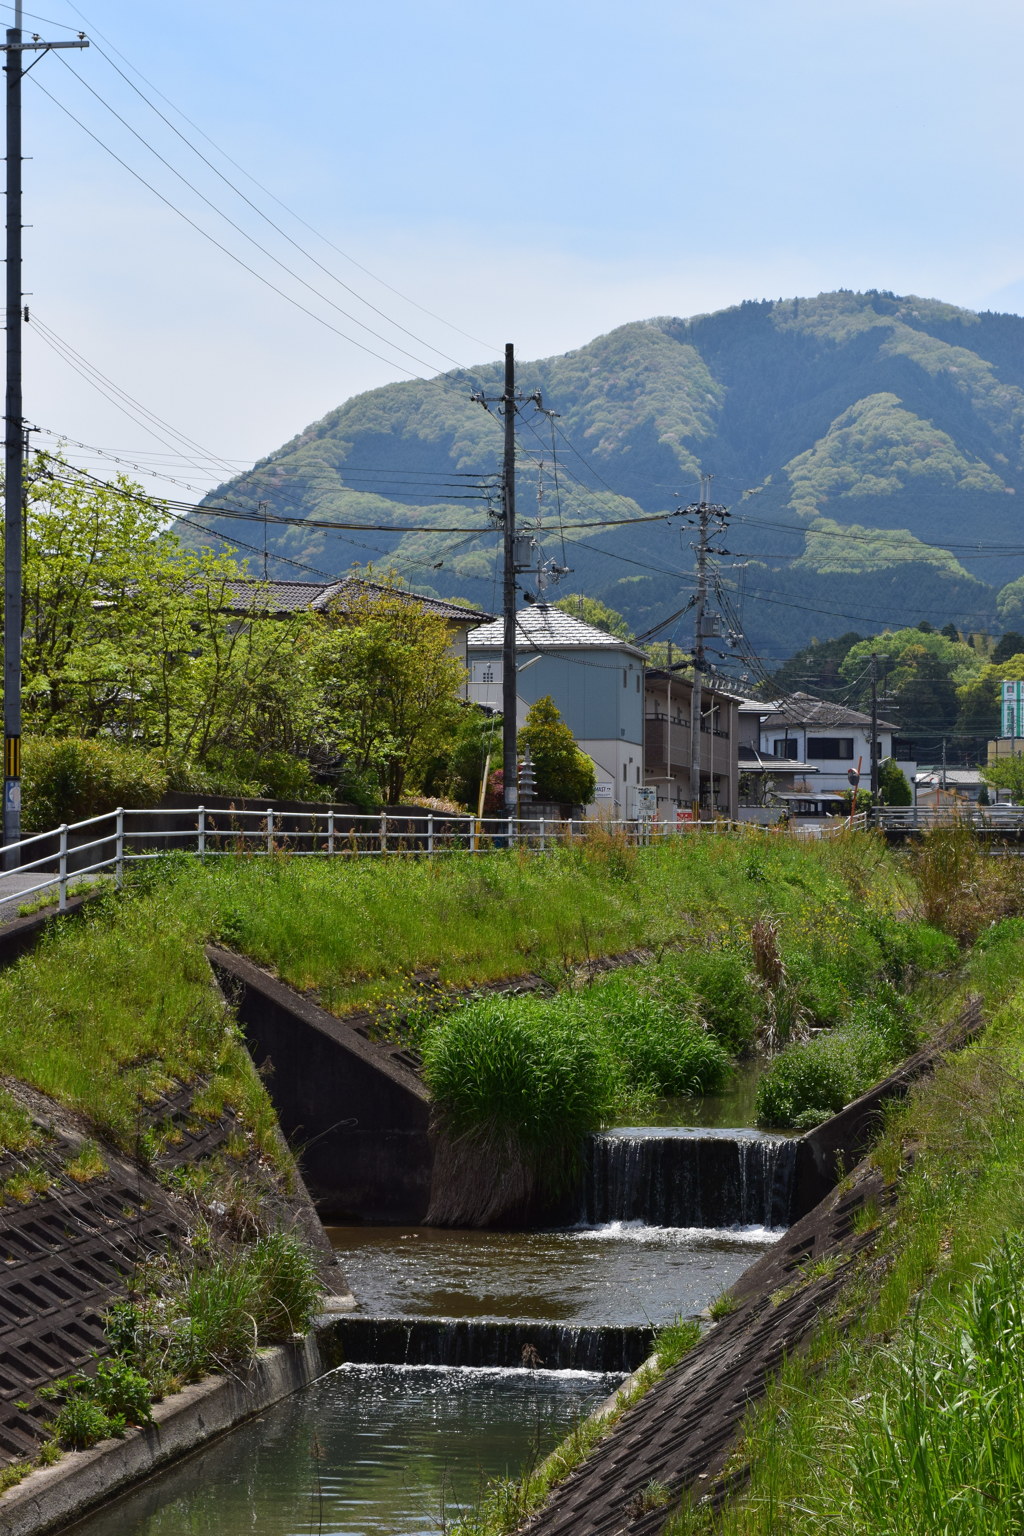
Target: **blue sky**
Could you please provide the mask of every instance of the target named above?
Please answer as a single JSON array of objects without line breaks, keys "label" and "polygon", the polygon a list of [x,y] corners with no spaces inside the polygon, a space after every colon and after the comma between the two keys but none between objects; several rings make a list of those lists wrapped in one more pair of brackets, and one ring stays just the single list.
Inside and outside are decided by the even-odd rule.
[{"label": "blue sky", "polygon": [[[524,358],[568,350],[621,323],[660,313],[694,314],[751,298],[801,295],[841,286],[915,292],[975,308],[1024,309],[1024,222],[1019,117],[1024,8],[1015,0],[712,0],[558,0],[548,8],[310,0],[303,7],[198,0],[35,0],[46,19],[25,22],[50,38],[80,26],[105,49],[44,57],[26,84],[26,284],[32,313],[135,399],[228,464],[252,462],[353,393],[406,375],[484,359],[510,339]],[[121,454],[169,454],[164,466],[202,490],[224,475],[202,455],[186,473],[165,448],[92,389],[29,330],[26,411],[36,423]],[[288,294],[383,357],[372,357],[269,290],[158,200],[37,88],[37,82],[178,207]],[[302,248],[298,251],[215,176],[114,70],[110,59]],[[322,243],[229,164],[174,109],[355,261],[437,316],[435,320]],[[190,191],[106,110],[112,107],[196,187]],[[220,217],[221,210],[297,273],[290,277]],[[341,315],[329,300],[382,333],[383,343]],[[360,295],[346,292],[309,255]]]}]

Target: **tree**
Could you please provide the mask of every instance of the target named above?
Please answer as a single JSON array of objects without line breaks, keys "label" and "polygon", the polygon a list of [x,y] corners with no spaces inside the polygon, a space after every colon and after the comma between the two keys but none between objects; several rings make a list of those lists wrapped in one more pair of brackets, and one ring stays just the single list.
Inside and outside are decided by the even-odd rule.
[{"label": "tree", "polygon": [[879,795],[881,803],[892,806],[904,806],[911,805],[913,799],[911,787],[906,777],[894,759],[890,757],[883,760],[879,767]]},{"label": "tree", "polygon": [[1001,663],[1024,652],[1024,635],[1010,629],[1001,638],[992,652],[990,659],[991,663]]},{"label": "tree", "polygon": [[1019,754],[1012,757],[999,757],[985,766],[982,771],[985,780],[991,785],[1008,790],[1014,805],[1024,805],[1024,756]]},{"label": "tree", "polygon": [[524,725],[517,734],[520,752],[529,749],[535,772],[536,793],[538,800],[581,805],[590,803],[593,799],[596,785],[596,776],[592,762],[577,746],[571,731],[562,719],[550,696],[544,696],[531,705]]},{"label": "tree", "polygon": [[554,607],[605,632],[627,641],[631,641],[633,637],[629,624],[623,615],[599,600],[582,594],[568,594],[554,603]]},{"label": "tree", "polygon": [[955,642],[959,641],[961,637],[960,633],[955,624],[949,622],[940,629],[939,633],[944,637]]},{"label": "tree", "polygon": [[443,744],[456,733],[462,706],[459,695],[466,668],[450,652],[451,636],[444,620],[426,610],[396,585],[390,584],[382,592],[368,587],[347,598],[344,611],[318,616],[309,660],[317,699],[316,735],[338,744],[344,760],[344,775],[365,788],[374,783],[390,804],[398,801],[407,785],[416,786]]}]

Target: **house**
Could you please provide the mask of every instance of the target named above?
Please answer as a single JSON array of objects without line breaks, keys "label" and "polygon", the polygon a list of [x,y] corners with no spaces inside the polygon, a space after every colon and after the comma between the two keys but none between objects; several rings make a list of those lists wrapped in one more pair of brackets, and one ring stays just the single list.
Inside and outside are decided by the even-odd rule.
[{"label": "house", "polygon": [[967,803],[977,804],[983,785],[992,803],[1010,803],[1010,795],[1008,790],[997,790],[995,786],[987,785],[979,768],[945,768],[937,766],[918,771],[913,781],[915,805],[932,808]]},{"label": "house", "polygon": [[471,631],[492,616],[463,605],[425,596],[403,589],[354,577],[347,577],[334,580],[315,581],[293,580],[236,580],[225,583],[225,609],[242,617],[257,612],[264,617],[283,618],[306,611],[344,615],[357,596],[380,595],[397,596],[444,620],[451,633],[450,652],[468,668],[467,638]]},{"label": "house", "polygon": [[[841,704],[816,699],[804,693],[795,693],[775,703],[761,720],[759,750],[762,755],[780,761],[815,766],[818,772],[814,785],[814,794],[844,790],[849,786],[848,771],[860,767],[862,784],[867,787],[870,773],[871,753],[871,719],[869,715]],[[893,755],[893,736],[898,728],[888,721],[878,719],[878,757],[880,762]],[[912,784],[918,766],[910,760],[897,760],[900,768]]]},{"label": "house", "polygon": [[[680,667],[651,668],[646,672],[644,692],[645,705],[644,782],[657,790],[657,814],[663,819],[673,819],[678,811],[690,808],[694,795],[690,779],[693,686]],[[739,699],[719,686],[703,685],[701,693],[700,748],[700,804],[703,811],[736,818],[738,806]]]},{"label": "house", "polygon": [[744,698],[738,704],[739,737],[738,754],[739,786],[739,808],[738,819],[765,822],[775,819],[785,808],[781,797],[802,790],[814,792],[816,786],[813,782],[821,772],[818,766],[795,758],[780,758],[762,751],[761,736],[761,723],[768,715],[777,713],[780,706],[775,702]]},{"label": "house", "polygon": [[[541,697],[550,696],[581,748],[593,760],[597,775],[595,806],[620,819],[637,815],[638,791],[644,781],[644,653],[632,644],[544,603],[520,611],[516,617],[516,668],[517,726],[523,725],[528,707]],[[476,626],[468,636],[469,674],[468,697],[474,702],[495,710],[501,710],[503,621],[497,620]]]}]

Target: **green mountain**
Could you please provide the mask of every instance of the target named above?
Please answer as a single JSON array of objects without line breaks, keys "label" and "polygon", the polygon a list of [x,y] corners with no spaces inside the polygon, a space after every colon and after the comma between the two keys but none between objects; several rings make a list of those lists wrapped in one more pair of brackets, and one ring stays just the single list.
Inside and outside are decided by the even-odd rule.
[{"label": "green mountain", "polygon": [[[690,534],[677,523],[658,520],[627,526],[578,526],[665,513],[698,497],[700,468],[713,472],[712,496],[733,509],[720,566],[751,642],[771,662],[810,639],[927,620],[977,629],[998,624],[997,595],[1024,574],[1024,542],[1016,532],[1024,507],[1024,319],[886,293],[841,291],[807,299],[754,302],[692,319],[661,318],[625,325],[568,354],[518,365],[523,397],[540,391],[551,418],[526,399],[520,414],[519,514],[527,523],[542,514],[545,553],[573,567],[569,584],[624,612],[638,633],[680,608],[691,588]],[[494,608],[497,536],[487,514],[501,454],[501,419],[469,399],[474,392],[501,393],[500,366],[374,389],[347,402],[208,498],[208,503],[256,513],[261,502],[299,524],[269,529],[272,575],[339,574],[354,562],[395,565],[413,586]],[[262,549],[261,527],[208,512],[203,523]],[[399,532],[317,529],[313,521],[382,524]],[[661,633],[685,642],[687,620]]]}]

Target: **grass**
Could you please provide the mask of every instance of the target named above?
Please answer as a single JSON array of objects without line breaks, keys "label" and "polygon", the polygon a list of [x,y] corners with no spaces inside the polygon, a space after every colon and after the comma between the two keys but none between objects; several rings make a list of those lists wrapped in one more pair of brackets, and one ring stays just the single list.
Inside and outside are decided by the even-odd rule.
[{"label": "grass", "polygon": [[[203,862],[181,857],[156,862],[134,875],[125,893],[102,892],[71,923],[56,922],[36,949],[0,976],[0,1072],[25,1081],[87,1115],[122,1147],[132,1149],[138,1136],[139,1107],[175,1083],[214,1077],[260,1147],[273,1156],[273,1111],[239,1044],[232,1020],[212,982],[202,946],[211,940],[233,945],[301,990],[314,990],[334,1011],[413,1000],[421,983],[465,986],[539,969],[564,978],[580,961],[645,945],[663,953],[681,943],[693,959],[693,973],[680,975],[706,1010],[718,953],[743,954],[751,924],[770,909],[796,952],[847,956],[845,974],[854,974],[851,950],[870,946],[869,965],[883,954],[866,921],[892,933],[912,891],[896,860],[871,836],[807,846],[781,838],[767,845],[747,837],[681,840],[679,845],[630,850],[600,840],[540,857],[513,852],[423,860],[399,856],[380,861],[228,858]],[[0,1136],[10,1132],[0,1099]]]},{"label": "grass", "polygon": [[803,1357],[788,1360],[760,1406],[749,1414],[730,1469],[750,1468],[749,1484],[716,1514],[699,1505],[678,1511],[666,1529],[674,1536],[915,1536],[936,1531],[953,1536],[1008,1536],[1024,1525],[1024,1190],[1019,1171],[1024,1159],[1024,939],[1019,919],[991,927],[966,961],[963,991],[979,991],[992,1019],[982,1039],[948,1060],[891,1115],[874,1160],[899,1186],[895,1217],[882,1228],[876,1257],[854,1267],[841,1295],[843,1320],[824,1320]]},{"label": "grass", "polygon": [[113,1353],[99,1362],[94,1373],[78,1373],[60,1380],[39,1394],[60,1404],[49,1428],[52,1439],[61,1449],[84,1449],[107,1437],[123,1435],[127,1426],[150,1423],[152,1401],[210,1373],[246,1367],[261,1346],[286,1340],[309,1329],[322,1291],[311,1255],[293,1235],[276,1231],[248,1245],[215,1250],[199,1238],[188,1261],[163,1260],[140,1274],[134,1299],[114,1304],[104,1322]]}]

